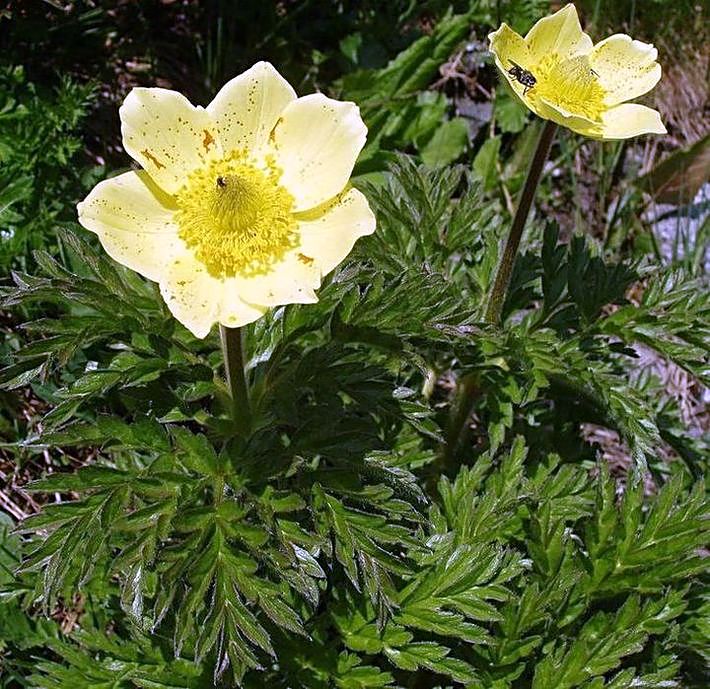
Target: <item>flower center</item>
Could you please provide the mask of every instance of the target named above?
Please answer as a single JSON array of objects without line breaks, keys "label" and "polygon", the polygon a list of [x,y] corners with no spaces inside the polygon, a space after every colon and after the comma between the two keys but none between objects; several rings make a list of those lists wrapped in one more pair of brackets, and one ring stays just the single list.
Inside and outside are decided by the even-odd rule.
[{"label": "flower center", "polygon": [[537,79],[534,95],[543,98],[571,115],[580,115],[592,121],[599,121],[604,110],[604,91],[586,56],[580,56],[570,59],[561,58],[558,54],[553,53],[542,58],[533,71]]},{"label": "flower center", "polygon": [[293,198],[285,188],[279,185],[280,170],[269,160],[265,169],[257,167],[243,151],[235,151],[226,157],[193,172],[176,196],[178,210],[176,215],[180,236],[214,277],[230,277],[238,274],[253,275],[266,272],[291,249],[297,247],[297,224],[292,214]]}]

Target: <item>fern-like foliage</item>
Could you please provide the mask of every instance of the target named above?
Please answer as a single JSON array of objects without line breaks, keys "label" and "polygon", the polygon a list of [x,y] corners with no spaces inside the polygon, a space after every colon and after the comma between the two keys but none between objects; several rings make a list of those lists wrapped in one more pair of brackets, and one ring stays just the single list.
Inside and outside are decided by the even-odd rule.
[{"label": "fern-like foliage", "polygon": [[77,199],[100,170],[87,172],[81,161],[82,142],[78,132],[94,94],[93,86],[78,84],[67,78],[62,79],[53,93],[29,81],[22,67],[1,66],[0,71],[0,109],[3,125],[0,131],[0,228],[2,235],[0,262],[4,274],[12,267],[26,268],[27,259],[32,267],[31,250],[55,246],[54,225],[57,221],[67,221],[73,217],[73,205],[63,203],[64,199]]},{"label": "fern-like foliage", "polygon": [[[481,321],[502,235],[495,208],[462,170],[431,171],[402,158],[384,185],[369,190],[380,230],[322,287],[319,304],[278,309],[245,332],[253,422],[247,430],[232,423],[216,337],[197,342],[171,319],[154,288],[117,266],[73,230],[60,235],[69,255],[65,262],[38,252],[42,275],[14,274],[14,286],[1,288],[5,308],[42,303],[48,316],[25,325],[26,340],[1,375],[6,389],[32,384],[48,407],[40,428],[12,449],[20,457],[88,448],[93,459],[77,471],[56,471],[28,488],[62,498],[22,524],[23,558],[1,585],[14,604],[48,613],[84,602],[91,614],[79,615],[82,632],[50,641],[54,659],[36,665],[32,687],[101,686],[118,667],[120,687],[406,687],[471,686],[489,689],[664,686],[697,676],[706,603],[698,591],[708,524],[704,487],[680,467],[648,497],[631,472],[624,495],[580,435],[580,423],[591,421],[619,430],[642,466],[676,430],[673,406],[660,407],[630,372],[639,341],[703,379],[702,335],[707,331],[707,300],[685,276],[607,260],[581,237],[563,246],[551,225],[519,260],[501,328]],[[645,289],[639,305],[626,298],[632,283]]]}]

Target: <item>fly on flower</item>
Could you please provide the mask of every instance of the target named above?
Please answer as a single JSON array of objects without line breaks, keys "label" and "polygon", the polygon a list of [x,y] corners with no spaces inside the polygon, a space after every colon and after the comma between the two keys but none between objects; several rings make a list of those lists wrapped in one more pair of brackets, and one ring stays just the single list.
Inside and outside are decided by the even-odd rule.
[{"label": "fly on flower", "polygon": [[133,88],[120,109],[124,148],[143,168],[100,182],[78,207],[80,224],[97,234],[104,248],[114,259],[157,283],[172,314],[198,337],[206,337],[214,323],[236,328],[258,319],[270,307],[292,303],[313,303],[322,278],[345,258],[358,238],[375,231],[375,219],[363,194],[347,184],[367,131],[356,105],[313,94],[299,98],[271,64],[262,61],[226,84],[207,107],[194,106],[178,92],[157,88]]},{"label": "fly on flower", "polygon": [[523,68],[512,60],[510,60],[512,67],[508,70],[508,74],[520,83],[524,85],[523,96],[525,96],[530,89],[534,87],[537,82],[536,77],[529,71]]},{"label": "fly on flower", "polygon": [[497,31],[489,35],[490,49],[499,68],[518,97],[536,114],[589,137],[601,139],[623,139],[646,133],[666,133],[658,111],[642,105],[626,102],[644,94],[653,88],[661,77],[661,66],[656,62],[657,50],[651,45],[637,41],[624,34],[615,34],[594,45],[590,37],[583,32],[574,5],[568,4],[556,13],[538,21],[523,38],[504,23]]}]

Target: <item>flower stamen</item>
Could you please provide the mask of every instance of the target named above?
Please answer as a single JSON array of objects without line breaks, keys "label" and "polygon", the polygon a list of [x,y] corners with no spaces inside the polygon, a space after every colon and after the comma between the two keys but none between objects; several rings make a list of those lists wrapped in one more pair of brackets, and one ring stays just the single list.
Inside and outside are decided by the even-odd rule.
[{"label": "flower stamen", "polygon": [[590,66],[587,56],[579,56],[568,59],[554,53],[545,56],[535,67],[537,82],[534,94],[531,90],[531,96],[542,98],[556,106],[565,113],[579,115],[593,122],[599,121],[605,109],[604,100],[604,91],[600,84],[597,76]]},{"label": "flower stamen", "polygon": [[192,173],[183,187],[177,194],[179,235],[213,276],[223,278],[239,274],[254,275],[266,272],[290,250],[298,245],[297,224],[292,214],[293,197],[279,182],[281,172],[270,159],[264,167],[259,167],[242,151],[236,151],[228,156]]}]

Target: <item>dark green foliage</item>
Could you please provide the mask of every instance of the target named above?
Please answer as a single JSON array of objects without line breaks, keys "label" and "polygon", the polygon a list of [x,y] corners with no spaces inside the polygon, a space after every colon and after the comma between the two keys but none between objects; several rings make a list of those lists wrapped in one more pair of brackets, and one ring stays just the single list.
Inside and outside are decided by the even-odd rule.
[{"label": "dark green foliage", "polygon": [[[559,181],[544,179],[537,207],[545,222],[532,221],[516,264],[500,328],[483,320],[513,202],[540,125],[497,83],[482,40],[502,20],[524,33],[551,5],[540,0],[395,2],[137,3],[117,6],[45,3],[0,20],[3,70],[0,75],[0,218],[14,233],[1,260],[15,269],[0,287],[1,306],[12,320],[0,375],[8,406],[1,468],[9,490],[24,471],[44,477],[20,488],[45,506],[21,523],[0,521],[0,688],[106,688],[443,689],[615,689],[643,687],[706,687],[710,660],[707,581],[707,438],[687,428],[684,409],[653,376],[636,371],[639,356],[648,351],[682,370],[694,386],[708,385],[709,293],[703,265],[708,233],[701,227],[688,254],[665,267],[640,255],[647,229],[634,238],[640,197],[605,178],[598,180],[599,216],[617,191],[619,205],[598,243],[581,221],[574,230],[553,220]],[[316,305],[280,307],[244,330],[252,415],[249,423],[234,423],[216,333],[199,342],[170,316],[154,285],[115,264],[75,222],[74,204],[104,171],[87,166],[82,147],[107,160],[120,160],[114,106],[133,82],[171,84],[204,105],[222,83],[258,59],[271,59],[302,94],[317,89],[358,102],[370,132],[355,178],[377,214],[377,228],[325,282]],[[669,3],[577,3],[598,28],[608,20],[651,26]],[[618,432],[632,461],[612,472],[580,430],[592,423]],[[568,172],[579,147],[561,132],[555,167]],[[604,168],[623,160],[624,147],[611,144],[592,149]],[[86,83],[86,64],[96,65],[102,101]]]},{"label": "dark green foliage", "polygon": [[44,661],[37,664],[29,678],[29,686],[41,689],[63,689],[70,686],[79,689],[95,689],[99,687],[110,686],[119,689],[166,687],[173,689],[206,689],[213,685],[194,664],[186,660],[172,659],[158,645],[142,635],[135,635],[130,643],[122,643],[96,631],[84,631],[75,635],[76,646],[59,640],[51,641],[48,647],[65,662]]},{"label": "dark green foliage", "polygon": [[343,95],[359,103],[369,130],[368,141],[358,168],[361,172],[383,169],[382,160],[388,157],[381,149],[406,148],[413,144],[428,164],[445,165],[459,158],[468,145],[467,124],[463,119],[442,120],[448,110],[446,98],[441,93],[431,92],[421,93],[431,82],[437,73],[439,67],[468,33],[471,18],[470,14],[453,15],[449,13],[438,22],[433,32],[420,38],[382,69],[357,71],[345,77],[343,81]]},{"label": "dark green foliage", "polygon": [[[579,422],[594,421],[617,427],[637,454],[651,459],[674,412],[650,405],[623,365],[641,340],[700,376],[707,301],[681,274],[604,261],[582,238],[558,247],[555,228],[547,227],[539,255],[532,250],[520,259],[507,309],[510,319],[501,330],[480,323],[501,231],[481,193],[458,169],[433,173],[402,158],[384,187],[369,189],[380,231],[359,246],[359,259],[335,273],[315,306],[282,308],[248,330],[253,419],[249,432],[237,431],[229,420],[216,340],[195,341],[171,320],[153,289],[68,231],[60,237],[71,253],[72,271],[45,253],[36,256],[44,276],[15,275],[15,287],[3,289],[6,306],[50,302],[60,315],[29,324],[30,340],[3,374],[6,388],[44,379],[37,391],[51,401],[41,435],[27,438],[16,451],[29,454],[57,446],[99,448],[98,461],[73,473],[56,473],[31,485],[32,490],[72,496],[22,523],[28,541],[21,570],[3,585],[17,603],[53,610],[84,592],[92,602],[111,597],[115,630],[99,627],[50,644],[55,659],[37,665],[29,686],[98,686],[116,666],[125,669],[121,686],[199,687],[235,681],[246,687],[405,687],[463,685],[493,689],[656,686],[700,670],[705,602],[689,585],[705,570],[699,550],[708,538],[703,483],[694,486],[682,470],[648,500],[633,480],[620,501],[604,466],[590,473],[580,458]],[[456,409],[435,404],[421,381],[446,368],[453,371],[478,421],[454,436]],[[633,307],[624,296],[641,271],[647,276],[643,302]],[[578,276],[595,288],[580,291]]]},{"label": "dark green foliage", "polygon": [[73,205],[99,176],[87,172],[80,154],[82,142],[78,132],[93,95],[93,86],[81,85],[64,78],[54,93],[47,93],[33,83],[29,83],[22,68],[0,67],[0,231],[2,235],[0,262],[4,273],[11,267],[26,267],[25,262],[34,248],[55,246],[54,226],[56,222],[73,219]]}]

